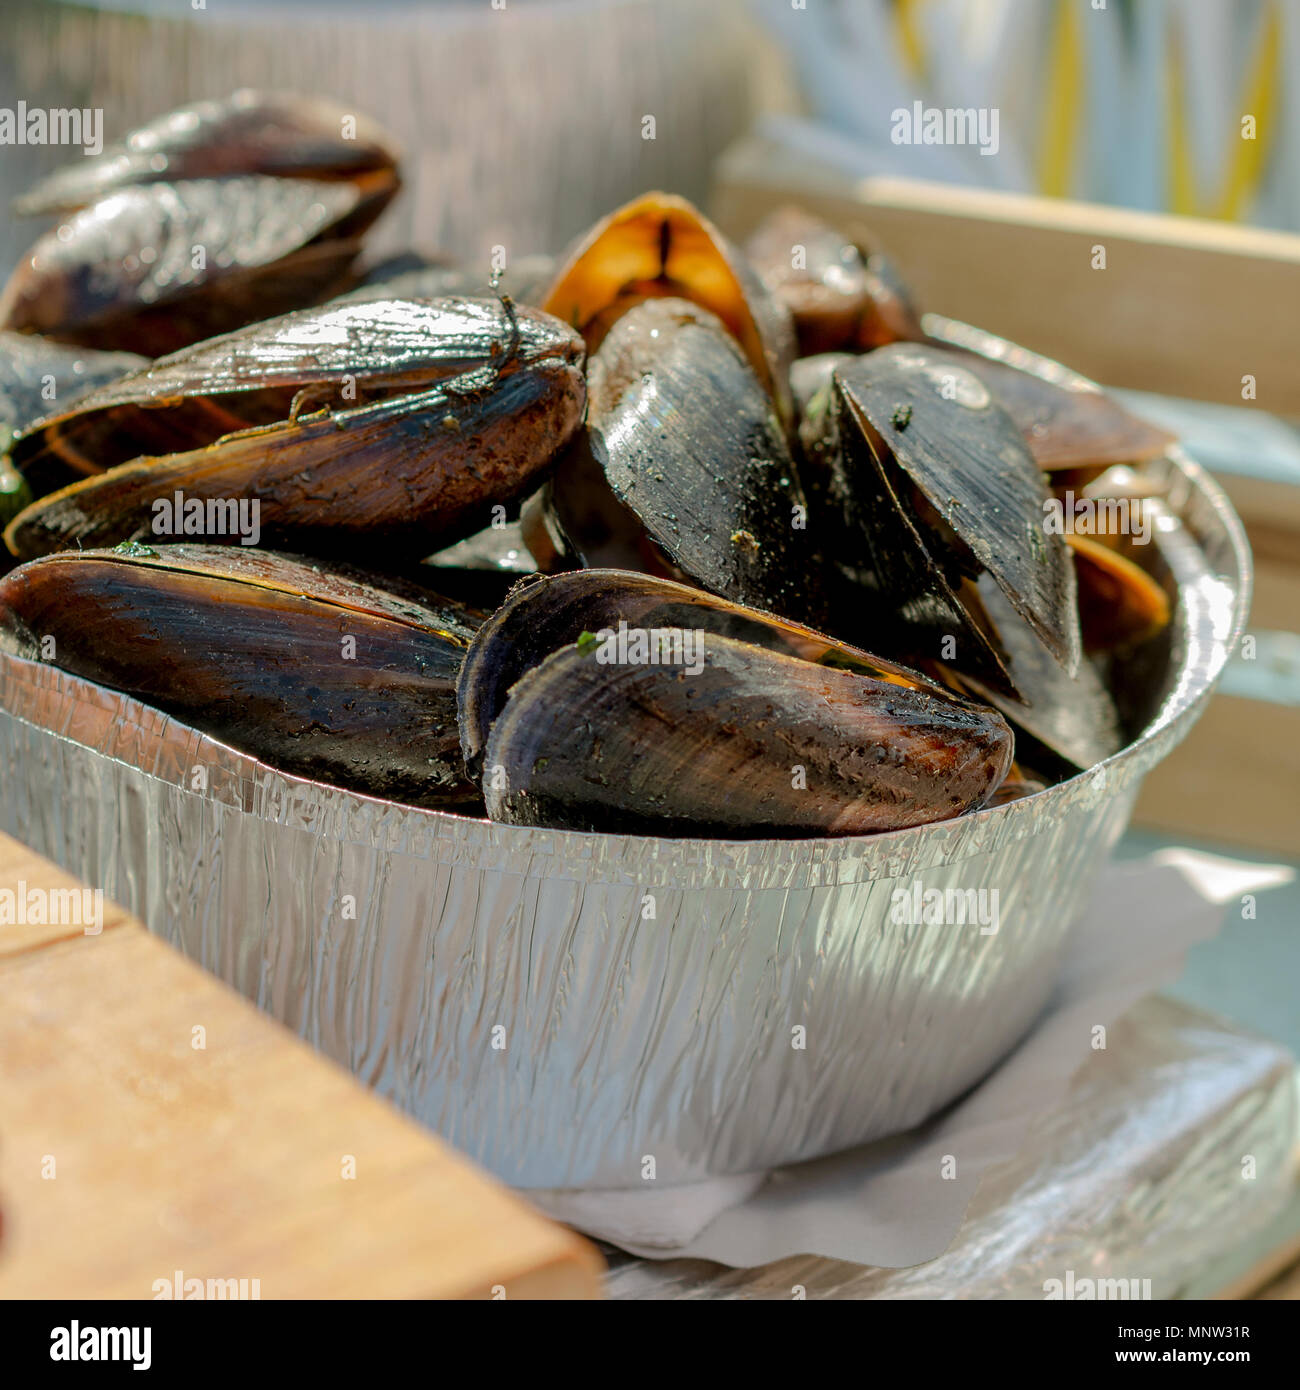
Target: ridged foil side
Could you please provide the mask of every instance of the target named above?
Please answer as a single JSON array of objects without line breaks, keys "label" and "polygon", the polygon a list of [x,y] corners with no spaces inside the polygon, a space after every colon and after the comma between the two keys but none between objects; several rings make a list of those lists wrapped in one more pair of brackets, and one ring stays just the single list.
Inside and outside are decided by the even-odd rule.
[{"label": "ridged foil side", "polygon": [[[1194,463],[1171,461],[1168,504],[1182,519],[1166,554],[1181,583],[1176,645],[1146,734],[1106,764],[1039,795],[958,820],[880,836],[824,840],[735,842],[611,836],[504,826],[396,805],[282,775],[134,701],[39,664],[0,656],[0,826],[116,898],[162,935],[508,1181],[523,1187],[629,1186],[652,1154],[661,1182],[755,1170],[840,1149],[915,1125],[986,1073],[1024,1033],[1048,997],[1067,932],[1129,816],[1142,774],[1182,736],[1207,696],[1245,617],[1248,560],[1238,522]],[[997,891],[1000,930],[897,922],[894,892],[923,888]]]}]

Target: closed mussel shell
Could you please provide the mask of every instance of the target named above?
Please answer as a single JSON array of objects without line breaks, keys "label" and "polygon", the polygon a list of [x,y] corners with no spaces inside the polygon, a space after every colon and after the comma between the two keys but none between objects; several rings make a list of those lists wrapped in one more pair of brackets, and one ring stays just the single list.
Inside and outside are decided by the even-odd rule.
[{"label": "closed mussel shell", "polygon": [[253,550],[178,545],[63,554],[24,564],[0,581],[0,639],[7,649],[136,697],[283,771],[376,795],[428,806],[473,806],[477,795],[463,772],[456,722],[455,679],[476,623],[468,612],[436,597],[395,594],[362,576],[329,571],[301,559]]},{"label": "closed mussel shell", "polygon": [[896,271],[878,252],[872,256],[829,224],[796,206],[778,209],[764,220],[745,244],[746,254],[775,298],[791,312],[802,357],[840,350],[863,351],[894,341],[918,340],[924,336],[919,318]]},{"label": "closed mussel shell", "polygon": [[331,182],[251,176],[128,186],[77,212],[39,240],[21,260],[0,297],[0,328],[37,333],[90,347],[159,356],[193,342],[321,299],[343,278],[358,249],[357,238],[386,205],[398,186],[391,171],[377,170],[349,180]]},{"label": "closed mussel shell", "polygon": [[710,313],[679,299],[653,299],[627,312],[611,329],[588,366],[588,439],[615,496],[633,512],[670,561],[691,579],[732,600],[770,609],[790,618],[819,621],[824,612],[808,545],[807,506],[781,427],[770,400],[734,341]]},{"label": "closed mussel shell", "polygon": [[704,630],[811,662],[854,670],[875,680],[951,698],[950,694],[923,675],[826,636],[808,627],[660,577],[609,569],[591,569],[523,580],[479,630],[463,667],[457,688],[466,765],[477,777],[491,725],[503,709],[511,687],[529,670],[558,648],[576,641],[584,634],[617,629],[620,623],[639,630]]},{"label": "closed mussel shell", "polygon": [[981,804],[1003,780],[1011,761],[1011,732],[994,712],[710,633],[679,633],[678,658],[667,664],[602,659],[608,641],[581,641],[556,651],[518,680],[490,732],[484,756],[483,790],[490,817],[505,822],[613,832],[748,837],[852,834],[892,829],[949,818]]},{"label": "closed mussel shell", "polygon": [[27,424],[13,451],[16,463],[29,473],[37,463],[61,462],[78,474],[101,472],[139,457],[192,450],[243,429],[286,421],[328,406],[342,410],[428,387],[451,376],[497,363],[505,370],[549,357],[581,362],[583,344],[576,334],[553,317],[528,308],[507,311],[496,297],[446,296],[428,300],[385,296],[372,301],[342,302],[293,311],[187,347],[150,363],[118,354],[110,358],[135,364],[90,393],[68,398]]},{"label": "closed mussel shell", "polygon": [[211,445],[157,459],[142,459],[90,477],[39,500],[13,520],[4,537],[12,552],[24,559],[74,545],[99,546],[166,535],[196,535],[228,544],[249,538],[247,529],[229,524],[232,508],[256,508],[257,543],[329,556],[370,554],[381,559],[418,558],[475,532],[490,521],[493,507],[530,491],[581,423],[585,402],[581,339],[569,333],[555,353],[531,360],[518,356],[510,342],[481,370],[461,373],[429,388],[387,397],[346,410],[324,409],[303,417],[226,435]]},{"label": "closed mussel shell", "polygon": [[195,102],[156,117],[92,157],[79,159],[47,176],[12,204],[19,216],[63,212],[80,208],[124,187],[157,182],[256,174],[323,179],[353,177],[374,170],[393,170],[397,157],[391,137],[371,119],[335,103],[294,93],[241,89],[222,99]]}]

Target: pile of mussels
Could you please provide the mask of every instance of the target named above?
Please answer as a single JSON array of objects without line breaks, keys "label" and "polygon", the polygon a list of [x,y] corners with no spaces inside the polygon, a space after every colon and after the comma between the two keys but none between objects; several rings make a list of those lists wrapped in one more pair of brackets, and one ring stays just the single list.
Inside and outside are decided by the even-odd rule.
[{"label": "pile of mussels", "polygon": [[0,298],[0,405],[10,444],[0,477],[9,571],[0,582],[0,644],[133,696],[281,770],[383,797],[521,824],[684,835],[785,836],[874,832],[945,819],[1034,792],[1117,751],[1125,739],[1106,673],[1169,622],[1169,596],[1120,535],[1049,524],[1053,498],[1076,488],[1100,497],[1171,442],[1073,372],[975,330],[918,314],[886,258],[798,210],[781,210],[739,252],[686,200],[653,192],[611,213],[557,261],[533,256],[490,278],[414,253],[358,270],[359,237],[399,190],[396,155],[386,134],[328,103],[247,91],[171,113],[39,184],[16,209],[63,219],[22,261]]}]

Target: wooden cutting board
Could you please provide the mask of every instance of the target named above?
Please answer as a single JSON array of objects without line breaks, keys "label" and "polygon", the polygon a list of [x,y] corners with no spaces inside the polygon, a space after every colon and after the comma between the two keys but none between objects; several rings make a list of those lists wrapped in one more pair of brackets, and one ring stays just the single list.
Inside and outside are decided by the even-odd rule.
[{"label": "wooden cutting board", "polygon": [[[104,903],[102,931],[88,935],[72,916],[70,897],[51,904],[42,894],[81,886],[13,840],[0,835],[0,1297],[155,1297],[208,1280],[243,1280],[262,1297],[582,1298],[599,1296],[602,1262],[590,1244],[544,1217],[155,937],[113,904]],[[11,907],[34,888],[65,924],[13,924]]]}]

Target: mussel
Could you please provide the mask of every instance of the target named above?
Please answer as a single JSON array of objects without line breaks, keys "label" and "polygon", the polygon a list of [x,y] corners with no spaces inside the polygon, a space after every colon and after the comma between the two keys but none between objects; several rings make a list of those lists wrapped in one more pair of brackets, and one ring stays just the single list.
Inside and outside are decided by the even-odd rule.
[{"label": "mussel", "polygon": [[1069,675],[1078,669],[1081,649],[1073,570],[1062,536],[1047,526],[1048,490],[1017,429],[976,377],[949,361],[937,361],[926,347],[899,343],[842,363],[832,371],[832,400],[824,421],[831,432],[831,495],[841,512],[844,536],[833,548],[844,557],[840,570],[871,597],[863,621],[879,623],[886,614],[904,624],[918,658],[956,660],[994,686],[1015,694],[998,638],[972,585],[980,573],[990,573],[1021,617]]},{"label": "mussel", "polygon": [[[1162,519],[1158,470],[1139,467],[1169,441],[1076,374],[983,332],[917,311],[888,258],[797,210],[783,210],[740,253],[684,199],[652,192],[605,217],[564,256],[466,268],[421,251],[358,267],[359,237],[399,187],[395,153],[384,132],[325,103],[250,91],[170,113],[95,159],[52,175],[20,203],[63,216],[0,295],[0,515],[17,568],[0,579],[0,647],[138,698],[282,771],[382,797],[525,825],[667,836],[831,836],[903,829],[1013,802],[1113,755],[1149,715],[1141,673],[1163,659],[1174,592],[1171,568],[1120,525],[1084,524],[1074,501],[1134,501],[1129,520]],[[59,343],[135,348],[156,361]]]},{"label": "mussel", "polygon": [[129,543],[113,550],[89,550],[46,557],[18,567],[0,582],[0,642],[8,650],[139,698],[282,771],[420,805],[473,807],[477,798],[461,762],[455,708],[455,679],[478,620],[466,609],[429,593],[392,592],[393,582],[264,551],[183,545],[152,547]]},{"label": "mussel", "polygon": [[1001,784],[1012,762],[1011,730],[994,711],[960,699],[920,675],[802,627],[651,576],[587,571],[522,582],[471,643],[458,685],[466,765],[480,775],[489,815],[506,822],[632,833],[754,835],[846,834],[897,828],[950,817],[978,807]]},{"label": "mussel", "polygon": [[1125,740],[1117,705],[1099,671],[1087,657],[1081,660],[1072,675],[1053,657],[987,573],[974,580],[974,594],[997,641],[1016,694],[1010,698],[1003,686],[980,675],[971,662],[957,658],[952,665],[937,663],[939,672],[953,688],[997,708],[1015,728],[1023,753],[1045,767],[1059,768],[1064,775],[1087,769],[1119,752]]},{"label": "mussel", "polygon": [[797,207],[789,206],[770,214],[745,244],[745,252],[773,295],[790,311],[796,331],[800,357],[835,351],[867,351],[893,341],[921,339],[924,335],[918,315],[896,271],[880,253],[868,253],[826,223]]},{"label": "mussel", "polygon": [[[599,507],[598,467],[624,516],[604,505],[606,526],[624,549],[638,545],[632,514],[671,569],[730,599],[817,621],[824,615],[808,545],[807,504],[773,404],[740,349],[716,317],[693,302],[655,297],[628,310],[610,328],[588,365],[588,417],[585,444],[590,453],[560,461],[553,492],[560,528],[593,560],[583,541],[583,519],[574,515],[574,500]],[[567,474],[571,468],[587,469],[578,487]]]},{"label": "mussel", "polygon": [[17,434],[37,420],[71,404],[86,393],[147,366],[147,359],[131,353],[103,352],[75,348],[32,335],[0,332],[0,420]]},{"label": "mussel", "polygon": [[255,174],[323,180],[345,179],[376,171],[396,171],[397,156],[390,136],[369,118],[337,103],[290,93],[241,89],[220,100],[204,100],[170,111],[139,127],[92,158],[81,158],[49,175],[11,204],[18,215],[64,213],[82,208],[127,186]]},{"label": "mussel", "polygon": [[378,170],[331,182],[251,176],[130,185],[77,212],[39,240],[18,265],[0,297],[0,328],[43,335],[85,346],[157,356],[204,338],[323,298],[342,281],[359,247],[358,237],[382,211],[397,189],[395,174]]},{"label": "mussel", "polygon": [[580,330],[594,353],[608,329],[630,308],[653,296],[685,299],[714,313],[738,342],[764,389],[772,396],[784,425],[794,419],[787,375],[794,356],[794,336],[788,313],[766,290],[755,271],[714,225],[684,198],[653,191],[623,206],[594,226],[568,251],[548,288],[539,297],[540,306]]},{"label": "mussel", "polygon": [[950,352],[952,359],[979,377],[1018,425],[1039,467],[1050,472],[1079,469],[1094,473],[1112,465],[1143,461],[1162,455],[1174,438],[1166,431],[1130,413],[1096,383],[1054,361],[977,328],[935,315],[926,315],[927,341],[932,352]]},{"label": "mussel", "polygon": [[[341,546],[416,558],[475,531],[491,519],[491,507],[526,492],[581,423],[585,399],[581,338],[548,315],[497,301],[446,300],[355,303],[299,312],[181,352],[78,401],[76,408],[35,424],[15,445],[15,461],[27,470],[52,456],[81,468],[109,466],[149,448],[162,455],[117,465],[38,500],[10,525],[5,540],[23,559],[73,545],[96,546],[169,534],[154,524],[178,495],[205,516],[213,505],[241,498],[258,503],[261,540],[270,545],[336,554]],[[185,533],[230,542],[243,538],[198,527]]]},{"label": "mussel", "polygon": [[1167,626],[1170,618],[1170,602],[1161,584],[1121,551],[1121,538],[1067,533],[1066,538],[1073,554],[1077,580],[1079,613],[1084,645],[1089,651],[1106,652],[1132,647],[1150,639]]}]

